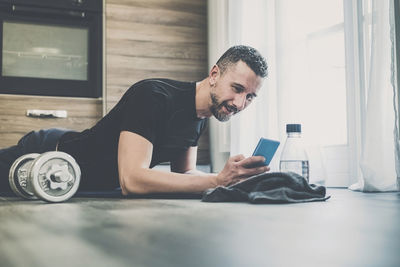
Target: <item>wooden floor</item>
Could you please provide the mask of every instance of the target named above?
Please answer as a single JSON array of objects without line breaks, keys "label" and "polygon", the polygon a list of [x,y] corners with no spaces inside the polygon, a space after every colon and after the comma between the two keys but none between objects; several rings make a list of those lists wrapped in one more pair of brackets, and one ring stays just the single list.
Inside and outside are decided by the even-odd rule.
[{"label": "wooden floor", "polygon": [[75,197],[66,203],[50,204],[39,201],[23,201],[13,197],[0,197],[0,263],[1,267],[12,266],[50,267],[95,266],[117,267],[122,266],[252,266],[400,266],[400,193],[367,194],[340,189],[327,189],[332,198],[325,202],[272,205],[255,205],[244,203],[204,203],[197,199],[132,199]]}]

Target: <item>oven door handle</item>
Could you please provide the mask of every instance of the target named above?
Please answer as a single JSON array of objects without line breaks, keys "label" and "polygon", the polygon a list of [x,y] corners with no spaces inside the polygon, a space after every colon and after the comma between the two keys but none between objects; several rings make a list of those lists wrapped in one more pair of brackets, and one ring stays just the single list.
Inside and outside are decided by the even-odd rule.
[{"label": "oven door handle", "polygon": [[26,115],[27,117],[42,118],[67,118],[67,111],[65,110],[43,110],[31,109],[33,110],[28,110],[26,111]]},{"label": "oven door handle", "polygon": [[33,7],[14,5],[11,6],[13,12],[26,12],[38,14],[48,14],[59,15],[77,17],[85,18],[86,17],[86,13],[82,11],[66,10],[53,9],[49,8]]}]

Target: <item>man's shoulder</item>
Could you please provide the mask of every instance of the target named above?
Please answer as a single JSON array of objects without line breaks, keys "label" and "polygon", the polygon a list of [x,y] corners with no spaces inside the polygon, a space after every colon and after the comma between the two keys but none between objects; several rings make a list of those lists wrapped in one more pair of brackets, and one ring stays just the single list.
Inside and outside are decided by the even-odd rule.
[{"label": "man's shoulder", "polygon": [[189,89],[193,83],[194,82],[187,82],[181,81],[162,78],[151,78],[153,79],[148,79],[142,80],[134,84],[131,88],[143,88],[152,89],[167,88],[171,89],[171,88],[184,90],[185,89]]},{"label": "man's shoulder", "polygon": [[170,92],[172,93],[182,91],[189,90],[194,87],[193,86],[193,82],[188,82],[169,79],[161,78],[150,78],[152,79],[148,79],[142,80],[136,83],[129,88],[129,91],[141,90],[155,92],[155,93],[166,92],[166,93]]},{"label": "man's shoulder", "polygon": [[186,99],[188,95],[194,94],[195,88],[194,82],[187,82],[179,81],[168,79],[159,79],[153,78],[139,81],[130,87],[126,92],[123,98],[128,99],[136,98],[143,99],[154,99],[157,101],[167,102],[171,102],[179,101],[183,99]]}]

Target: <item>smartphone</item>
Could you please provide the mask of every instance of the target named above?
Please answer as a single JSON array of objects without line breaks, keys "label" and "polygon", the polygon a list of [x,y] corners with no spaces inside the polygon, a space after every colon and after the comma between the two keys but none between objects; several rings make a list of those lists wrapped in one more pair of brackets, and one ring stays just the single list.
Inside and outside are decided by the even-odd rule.
[{"label": "smartphone", "polygon": [[280,142],[278,141],[264,138],[260,138],[260,139],[252,155],[253,156],[262,156],[265,158],[265,162],[254,167],[269,165],[276,151],[279,146]]}]

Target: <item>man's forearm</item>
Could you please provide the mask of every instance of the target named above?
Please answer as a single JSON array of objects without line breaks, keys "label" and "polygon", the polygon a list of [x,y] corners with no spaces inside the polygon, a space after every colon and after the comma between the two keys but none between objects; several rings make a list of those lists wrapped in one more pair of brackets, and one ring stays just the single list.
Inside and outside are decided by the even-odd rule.
[{"label": "man's forearm", "polygon": [[193,175],[197,175],[202,176],[210,175],[210,173],[206,173],[197,169],[191,169],[193,170],[186,171],[185,174]]},{"label": "man's forearm", "polygon": [[165,193],[200,193],[209,188],[212,188],[217,186],[216,174],[209,174],[196,170],[192,170],[183,174],[171,172],[165,172],[157,170],[143,168],[139,168],[130,174],[125,176],[121,175],[120,180],[121,187],[123,195],[134,194]]}]

